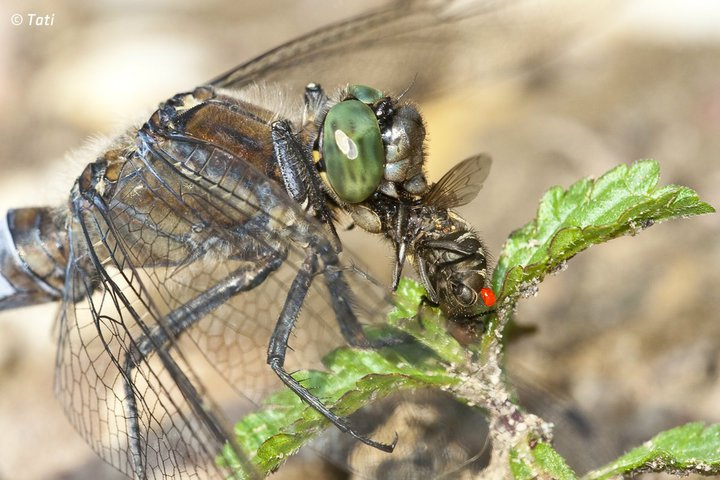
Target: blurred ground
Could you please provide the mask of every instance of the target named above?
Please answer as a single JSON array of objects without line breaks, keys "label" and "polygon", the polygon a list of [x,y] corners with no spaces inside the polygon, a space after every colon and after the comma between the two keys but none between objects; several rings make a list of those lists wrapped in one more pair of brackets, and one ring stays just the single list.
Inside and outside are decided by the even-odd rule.
[{"label": "blurred ground", "polygon": [[[437,103],[421,105],[429,126],[431,178],[436,179],[454,162],[483,150],[494,156],[493,172],[478,200],[463,211],[486,239],[491,252],[499,252],[506,234],[530,220],[542,193],[554,184],[566,186],[583,176],[600,174],[617,164],[650,157],[660,161],[663,182],[688,185],[717,208],[720,199],[720,43],[702,27],[712,12],[692,15],[687,4],[675,11],[672,2],[650,2],[654,6],[592,31],[568,53],[542,69],[484,84],[482,89],[463,89]],[[528,382],[572,398],[589,419],[600,442],[576,455],[580,469],[599,465],[662,430],[693,420],[720,421],[720,241],[720,223],[716,215],[658,225],[633,238],[625,238],[591,249],[571,261],[568,270],[543,282],[538,297],[520,305],[518,323],[538,326],[538,333],[513,344],[508,355],[511,367]],[[104,1],[90,5],[72,2],[16,2],[0,6],[0,171],[0,209],[62,201],[81,169],[63,156],[82,145],[88,136],[110,132],[130,119],[141,118],[164,98],[202,82],[242,60],[323,23],[347,16],[367,3],[320,8],[315,2],[288,2],[282,6],[237,5],[219,0],[196,7],[189,3]],[[0,478],[108,479],[114,472],[103,465],[69,426],[52,396],[54,341],[51,330],[54,307],[46,306],[0,314]],[[52,27],[11,26],[8,20],[15,12],[55,13]],[[386,275],[389,259],[378,271]]]}]

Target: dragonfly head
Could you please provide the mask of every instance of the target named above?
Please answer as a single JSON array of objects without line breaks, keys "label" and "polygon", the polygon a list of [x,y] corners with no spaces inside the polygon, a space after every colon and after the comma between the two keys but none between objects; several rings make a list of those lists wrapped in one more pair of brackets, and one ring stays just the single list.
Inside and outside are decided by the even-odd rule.
[{"label": "dragonfly head", "polygon": [[396,199],[417,198],[429,188],[423,171],[425,127],[421,116],[414,106],[404,103],[373,88],[361,85],[350,85],[339,94],[339,100],[332,105],[322,119],[318,141],[318,151],[330,192],[340,204],[352,210],[356,207],[361,208],[377,192]]}]

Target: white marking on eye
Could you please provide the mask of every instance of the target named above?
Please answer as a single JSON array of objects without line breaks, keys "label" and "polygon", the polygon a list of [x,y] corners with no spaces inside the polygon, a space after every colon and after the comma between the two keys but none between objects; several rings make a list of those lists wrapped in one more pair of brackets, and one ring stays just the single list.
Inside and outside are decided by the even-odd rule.
[{"label": "white marking on eye", "polygon": [[357,145],[350,137],[341,130],[336,130],[334,135],[336,144],[340,150],[348,159],[352,160],[357,159],[359,154]]}]

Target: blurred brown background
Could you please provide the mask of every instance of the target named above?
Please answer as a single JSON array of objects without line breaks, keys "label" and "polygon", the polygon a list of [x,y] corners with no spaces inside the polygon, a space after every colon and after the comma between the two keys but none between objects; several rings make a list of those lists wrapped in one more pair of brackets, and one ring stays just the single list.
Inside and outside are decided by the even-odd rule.
[{"label": "blurred brown background", "polygon": [[[664,1],[635,2],[593,22],[550,63],[452,91],[441,100],[421,105],[429,129],[429,176],[436,180],[452,163],[483,150],[494,156],[493,170],[480,197],[463,211],[497,255],[507,234],[533,217],[539,197],[553,184],[566,186],[583,176],[598,175],[618,164],[651,157],[661,162],[662,182],[686,184],[717,208],[720,204],[720,10],[713,2]],[[144,118],[164,98],[202,82],[236,64],[301,33],[368,8],[368,2],[233,2],[218,0],[204,3],[159,1],[50,2],[14,0],[0,5],[0,209],[62,202],[83,166],[65,156],[93,135],[111,133],[129,122]],[[662,430],[693,420],[720,422],[720,220],[715,215],[657,225],[634,238],[625,238],[591,249],[571,261],[568,270],[543,282],[538,297],[520,304],[518,323],[538,326],[538,333],[511,346],[510,368],[526,381],[572,399],[592,423],[597,448],[575,454],[580,469],[597,466]],[[0,313],[0,479],[103,478],[112,474],[70,428],[52,395],[54,351],[53,305]],[[54,15],[53,26],[11,25],[14,13]],[[377,267],[381,279],[388,278],[390,256]],[[539,42],[530,30],[506,34]]]}]

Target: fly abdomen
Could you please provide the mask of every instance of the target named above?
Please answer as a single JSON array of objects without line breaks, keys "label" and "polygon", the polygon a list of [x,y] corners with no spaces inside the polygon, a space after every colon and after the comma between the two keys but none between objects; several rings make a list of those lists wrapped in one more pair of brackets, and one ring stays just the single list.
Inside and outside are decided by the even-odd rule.
[{"label": "fly abdomen", "polygon": [[62,220],[57,218],[54,209],[47,207],[11,209],[0,223],[0,309],[8,309],[54,301],[62,299],[68,255],[68,235]]}]

